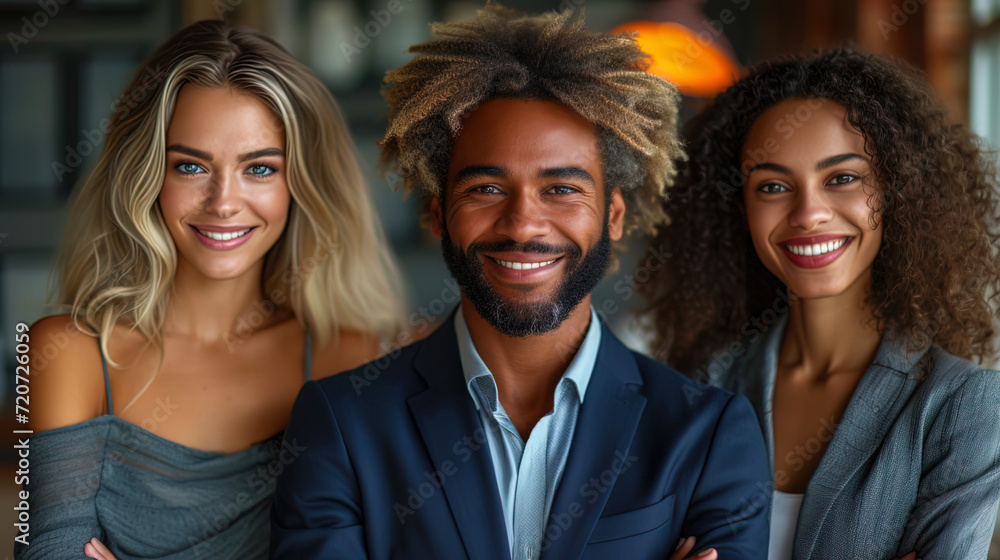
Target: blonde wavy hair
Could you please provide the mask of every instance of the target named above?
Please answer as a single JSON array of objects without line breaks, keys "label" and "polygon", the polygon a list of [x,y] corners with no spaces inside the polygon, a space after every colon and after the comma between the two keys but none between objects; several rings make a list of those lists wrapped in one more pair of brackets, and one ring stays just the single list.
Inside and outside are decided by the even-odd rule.
[{"label": "blonde wavy hair", "polygon": [[286,140],[287,183],[292,201],[286,230],[265,257],[262,290],[269,297],[278,292],[286,298],[281,307],[288,307],[322,347],[342,329],[374,332],[388,338],[399,331],[402,307],[399,278],[357,161],[357,153],[337,103],[320,81],[276,42],[254,30],[232,27],[220,21],[201,21],[180,30],[142,65],[114,109],[103,153],[93,170],[78,188],[71,206],[65,240],[57,262],[58,305],[69,313],[79,329],[83,321],[99,334],[102,353],[109,358],[108,337],[115,324],[125,324],[141,332],[149,342],[162,348],[161,330],[177,263],[176,250],[157,203],[165,172],[166,135],[179,91],[185,84],[229,88],[258,97],[283,123]]}]

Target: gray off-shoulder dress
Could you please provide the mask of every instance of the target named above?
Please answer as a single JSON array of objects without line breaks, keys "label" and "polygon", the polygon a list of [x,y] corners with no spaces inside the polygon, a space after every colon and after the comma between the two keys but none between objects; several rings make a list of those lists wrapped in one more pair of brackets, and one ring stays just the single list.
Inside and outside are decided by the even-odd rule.
[{"label": "gray off-shoulder dress", "polygon": [[[198,450],[168,440],[114,415],[105,362],[104,366],[108,414],[84,422],[35,434],[30,439],[31,472],[22,490],[29,491],[29,523],[28,544],[15,543],[14,555],[17,560],[86,560],[83,547],[93,536],[99,539],[120,559],[195,560],[266,559],[270,529],[269,514],[277,476],[300,451],[288,443],[283,450],[281,433],[238,453],[228,454]],[[306,332],[305,379],[311,378],[310,336]],[[164,401],[160,406],[164,414],[168,414],[173,404]]]}]

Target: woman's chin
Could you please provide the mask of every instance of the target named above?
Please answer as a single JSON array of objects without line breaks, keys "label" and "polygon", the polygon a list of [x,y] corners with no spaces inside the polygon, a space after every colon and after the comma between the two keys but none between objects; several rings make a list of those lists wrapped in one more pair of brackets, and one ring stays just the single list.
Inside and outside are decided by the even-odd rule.
[{"label": "woman's chin", "polygon": [[792,300],[815,300],[833,298],[843,295],[847,290],[847,286],[827,285],[821,285],[814,284],[810,285],[797,285],[789,286],[789,295]]},{"label": "woman's chin", "polygon": [[192,267],[194,273],[207,280],[222,281],[234,280],[245,275],[254,268],[253,263],[247,263],[243,262],[231,263],[212,262],[210,263],[194,263]]}]

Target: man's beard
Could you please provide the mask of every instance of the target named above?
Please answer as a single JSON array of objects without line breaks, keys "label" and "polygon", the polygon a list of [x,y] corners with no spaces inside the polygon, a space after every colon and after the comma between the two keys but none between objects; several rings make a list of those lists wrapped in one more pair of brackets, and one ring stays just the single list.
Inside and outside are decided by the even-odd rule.
[{"label": "man's beard", "polygon": [[[526,337],[535,336],[555,330],[602,279],[610,261],[611,243],[608,228],[608,214],[606,211],[601,239],[583,255],[580,247],[574,244],[552,245],[534,241],[519,243],[512,241],[471,244],[464,254],[452,241],[444,223],[441,245],[446,264],[467,298],[472,302],[478,314],[499,332],[512,337]],[[499,253],[510,251],[541,254],[564,254],[566,275],[553,297],[541,302],[526,302],[510,301],[501,296],[488,281],[479,255],[483,252]]]}]

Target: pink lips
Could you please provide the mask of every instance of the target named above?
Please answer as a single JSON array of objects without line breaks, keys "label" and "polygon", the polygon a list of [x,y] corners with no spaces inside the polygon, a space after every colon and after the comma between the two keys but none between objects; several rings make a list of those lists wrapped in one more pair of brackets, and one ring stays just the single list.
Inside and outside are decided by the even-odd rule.
[{"label": "pink lips", "polygon": [[[824,267],[832,263],[844,253],[854,240],[854,237],[849,237],[842,235],[822,235],[814,237],[789,239],[779,244],[782,250],[789,259],[796,265],[803,268],[815,269]],[[834,251],[819,255],[811,256],[796,255],[787,249],[785,245],[808,245],[826,242],[844,238],[848,238],[841,247]]]},{"label": "pink lips", "polygon": [[[229,250],[234,249],[245,243],[254,235],[256,228],[250,228],[243,226],[228,227],[216,226],[191,226],[197,239],[204,245],[209,248],[215,250]],[[224,241],[213,239],[201,233],[198,229],[214,233],[230,233],[243,231],[250,229],[250,231],[239,237]]]}]

